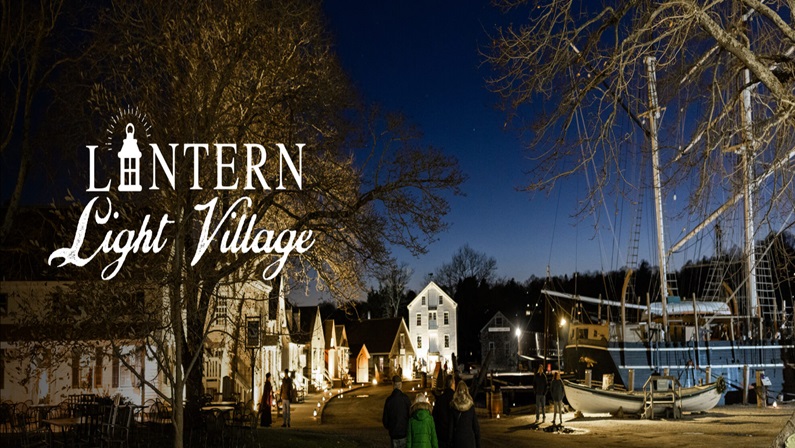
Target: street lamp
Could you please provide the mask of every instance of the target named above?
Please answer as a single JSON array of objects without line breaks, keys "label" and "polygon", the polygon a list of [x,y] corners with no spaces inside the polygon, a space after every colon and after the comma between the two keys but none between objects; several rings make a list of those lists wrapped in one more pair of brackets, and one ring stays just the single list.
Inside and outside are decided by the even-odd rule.
[{"label": "street lamp", "polygon": [[518,369],[521,362],[521,346],[520,339],[522,334],[522,330],[518,326],[515,330],[515,334],[517,338],[517,363],[516,365]]},{"label": "street lamp", "polygon": [[[562,349],[560,345],[560,331],[556,331],[557,341],[558,363],[558,369],[562,371],[562,367],[561,358]],[[567,321],[565,317],[561,317],[559,327],[565,331],[565,326],[567,323]]]}]

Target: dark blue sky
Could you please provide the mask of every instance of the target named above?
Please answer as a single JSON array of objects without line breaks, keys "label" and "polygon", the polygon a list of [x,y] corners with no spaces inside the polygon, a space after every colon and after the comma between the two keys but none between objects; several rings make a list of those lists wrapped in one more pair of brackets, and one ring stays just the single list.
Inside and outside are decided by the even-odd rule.
[{"label": "dark blue sky", "polygon": [[[517,191],[529,179],[523,174],[531,165],[518,134],[505,128],[506,114],[497,108],[498,97],[487,90],[485,81],[490,68],[483,64],[479,49],[484,50],[497,23],[506,23],[508,19],[488,2],[424,1],[379,2],[330,0],[326,4],[326,12],[342,64],[366,100],[377,102],[389,110],[401,111],[422,128],[426,143],[440,148],[457,157],[469,180],[462,188],[468,196],[452,198],[448,221],[453,225],[431,246],[427,255],[417,258],[397,249],[396,255],[416,270],[410,288],[421,289],[423,276],[451,259],[454,252],[466,243],[477,250],[497,259],[498,276],[524,281],[532,275],[543,277],[549,264],[553,275],[570,274],[574,271],[611,269],[600,261],[600,242],[593,240],[593,220],[588,218],[575,229],[571,216],[586,189],[575,181],[563,184],[563,189],[553,191],[548,199],[544,193],[533,194]],[[513,20],[521,20],[521,16],[514,15]]]}]

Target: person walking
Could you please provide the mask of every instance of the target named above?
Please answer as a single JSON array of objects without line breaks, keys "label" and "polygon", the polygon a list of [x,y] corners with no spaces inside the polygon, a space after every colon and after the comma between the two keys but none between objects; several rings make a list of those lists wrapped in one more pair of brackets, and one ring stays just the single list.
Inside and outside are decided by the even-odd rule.
[{"label": "person walking", "polygon": [[419,393],[416,397],[415,401],[410,410],[411,415],[409,422],[406,443],[407,448],[438,448],[438,440],[435,426],[433,418],[431,414],[431,406],[423,392]]},{"label": "person walking", "polygon": [[451,404],[454,394],[453,375],[448,375],[445,380],[444,391],[436,400],[434,404],[432,413],[437,433],[439,447],[444,448],[448,447],[449,424],[451,411]]},{"label": "person walking", "polygon": [[273,393],[273,387],[271,381],[271,374],[267,372],[263,390],[263,391],[260,403],[260,427],[270,427],[272,424],[272,415]]},{"label": "person walking", "polygon": [[285,369],[284,376],[280,390],[280,396],[282,401],[283,411],[283,422],[282,427],[290,427],[291,423],[291,419],[290,404],[292,399],[294,387],[292,379],[290,377],[289,369]]},{"label": "person walking", "polygon": [[560,425],[562,425],[563,405],[564,394],[565,395],[563,382],[559,371],[556,371],[550,386],[551,398],[553,402],[554,411],[553,418],[553,425],[555,425],[556,418],[559,414]]},{"label": "person walking", "polygon": [[393,393],[386,399],[382,417],[382,421],[384,428],[388,430],[391,441],[391,448],[405,448],[407,444],[408,424],[410,416],[411,401],[407,395],[401,391],[402,381],[401,377],[396,375],[392,378],[393,386]]},{"label": "person walking", "polygon": [[468,387],[465,382],[459,381],[456,388],[451,404],[452,411],[450,417],[449,431],[447,436],[448,442],[448,446],[458,448],[480,448],[480,432],[479,423],[475,412],[474,403],[469,391]]},{"label": "person walking", "polygon": [[536,406],[536,418],[535,423],[539,423],[539,413],[542,417],[541,423],[545,421],[546,392],[547,392],[547,379],[543,369],[543,365],[540,365],[534,377],[534,387]]}]

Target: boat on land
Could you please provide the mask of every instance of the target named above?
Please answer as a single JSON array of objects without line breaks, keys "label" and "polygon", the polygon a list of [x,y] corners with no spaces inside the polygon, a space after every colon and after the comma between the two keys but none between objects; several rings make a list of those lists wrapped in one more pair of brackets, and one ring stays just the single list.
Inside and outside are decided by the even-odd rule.
[{"label": "boat on land", "polygon": [[610,388],[590,387],[584,384],[567,380],[563,380],[566,397],[572,408],[583,413],[608,413],[615,414],[620,411],[629,414],[640,414],[650,417],[654,415],[661,415],[670,410],[677,416],[684,412],[692,413],[705,412],[713,408],[718,404],[725,389],[725,384],[722,379],[707,385],[682,388],[676,377],[653,376],[649,378],[649,386],[641,390],[621,390]]}]

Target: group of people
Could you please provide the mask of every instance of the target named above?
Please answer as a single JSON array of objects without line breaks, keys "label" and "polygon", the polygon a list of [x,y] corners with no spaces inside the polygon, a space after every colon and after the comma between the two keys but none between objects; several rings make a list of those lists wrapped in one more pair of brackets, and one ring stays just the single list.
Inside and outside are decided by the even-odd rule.
[{"label": "group of people", "polygon": [[545,422],[546,395],[549,390],[554,410],[552,423],[554,425],[558,416],[559,416],[560,425],[562,425],[564,390],[563,383],[560,374],[557,370],[550,384],[548,384],[547,378],[542,365],[539,367],[534,377],[534,389],[536,401],[536,410],[535,423],[539,423],[539,416],[541,416],[541,422]]},{"label": "group of people", "polygon": [[[284,376],[278,395],[282,402],[283,414],[283,422],[282,427],[291,427],[291,415],[290,408],[291,402],[295,401],[296,391],[291,376],[290,378],[289,369],[285,369]],[[272,424],[272,408],[275,396],[273,386],[271,382],[271,374],[267,372],[263,389],[263,393],[260,403],[260,427],[270,427]]]},{"label": "group of people", "polygon": [[452,376],[446,377],[444,391],[436,400],[433,406],[428,402],[425,393],[418,393],[413,403],[402,390],[402,378],[396,375],[393,379],[393,392],[385,402],[382,420],[384,426],[389,432],[392,448],[432,448],[447,447],[480,448],[480,428],[475,412],[474,402],[465,383],[461,381],[454,387]]}]

